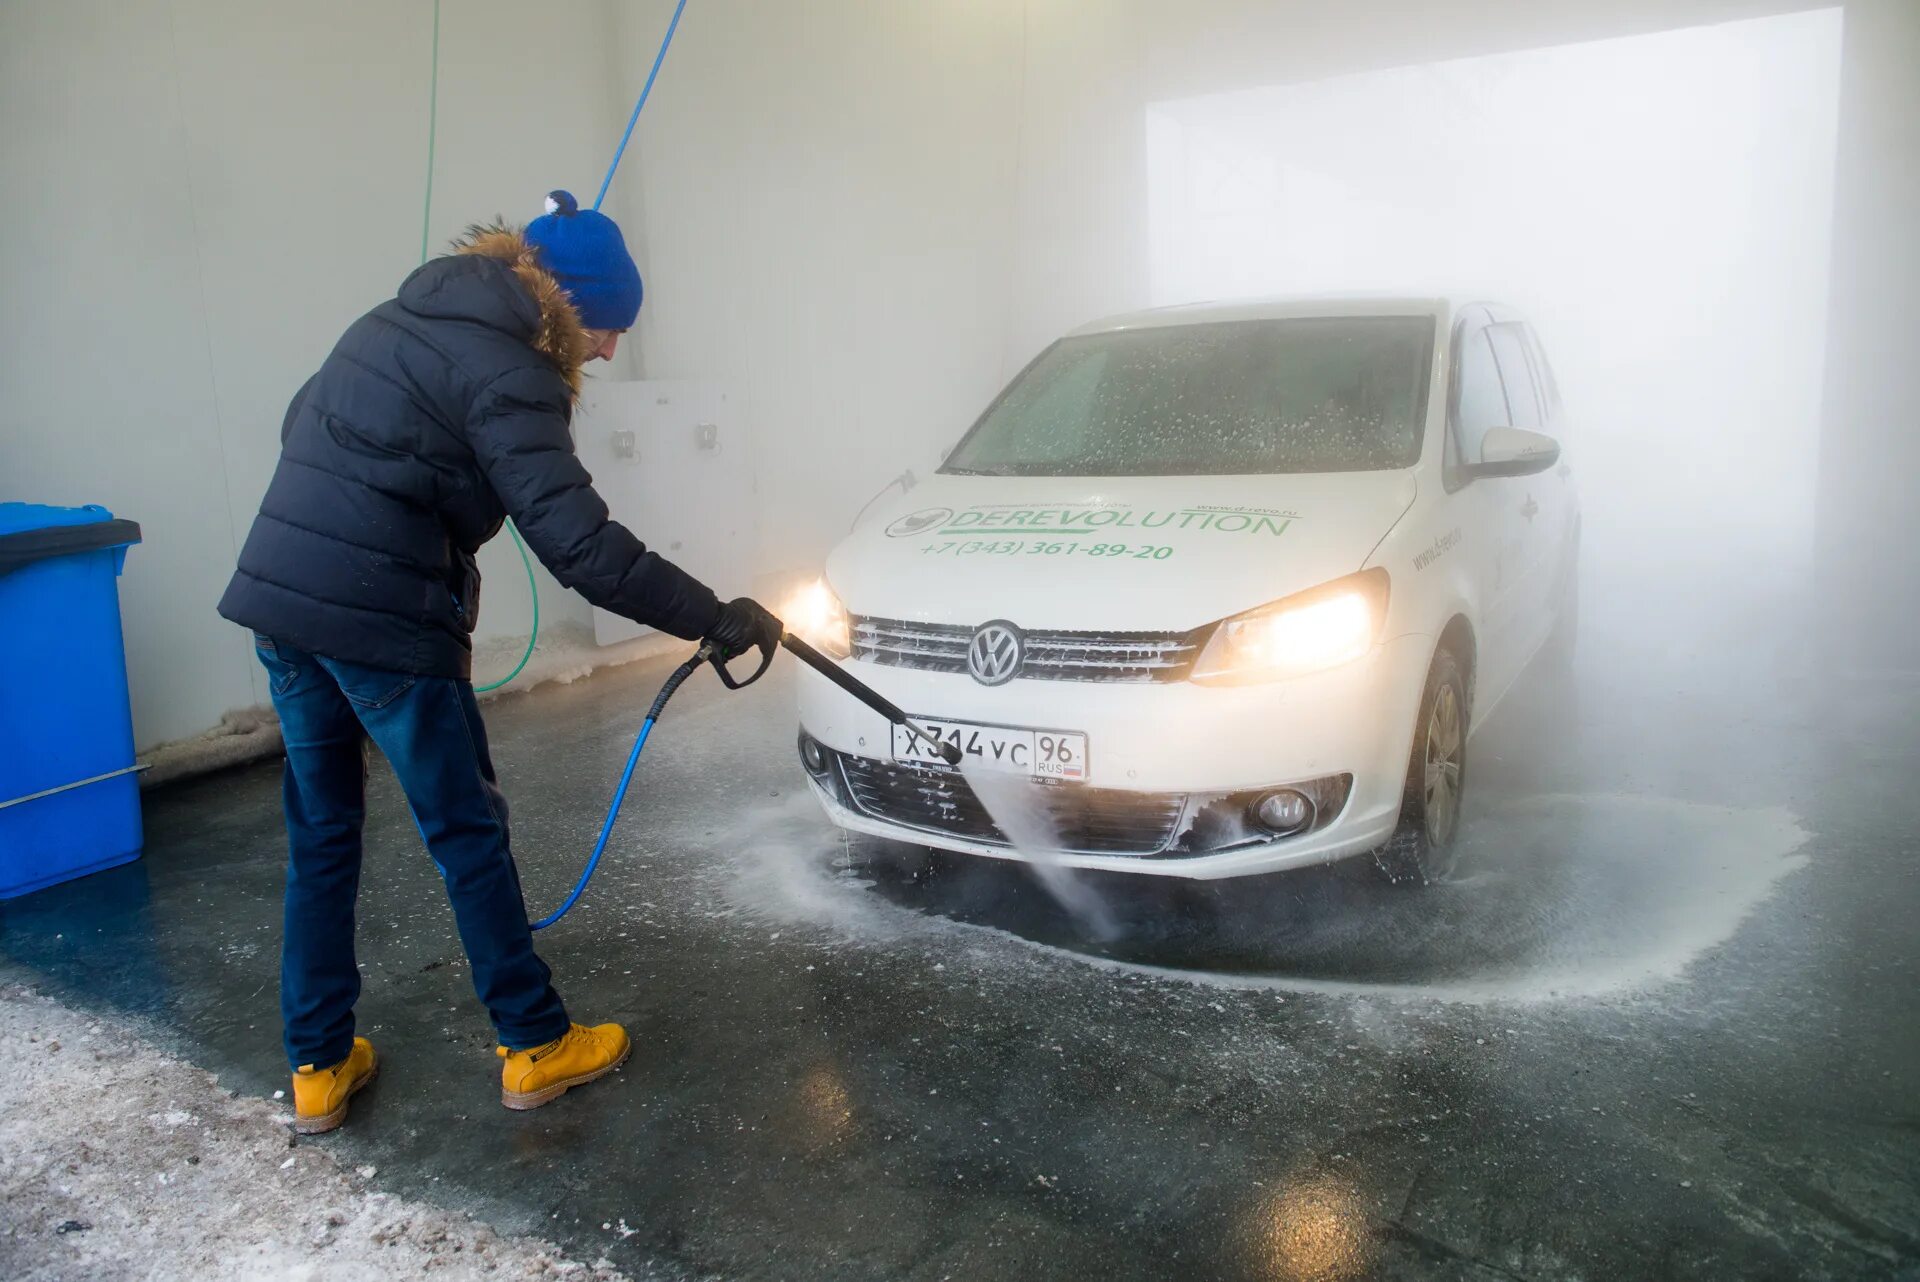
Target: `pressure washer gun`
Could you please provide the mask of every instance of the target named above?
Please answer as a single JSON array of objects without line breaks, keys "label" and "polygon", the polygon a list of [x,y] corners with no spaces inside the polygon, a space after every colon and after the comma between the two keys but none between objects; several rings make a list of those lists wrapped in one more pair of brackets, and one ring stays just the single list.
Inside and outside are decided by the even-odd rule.
[{"label": "pressure washer gun", "polygon": [[[793,633],[783,628],[780,644],[795,656],[847,693],[892,723],[902,727],[925,743],[949,766],[960,765],[961,751],[957,745],[944,742],[909,718],[905,712]],[[710,644],[704,644],[696,658],[709,660],[728,690],[737,690],[752,684],[765,674],[773,661],[775,650],[769,643],[760,646],[762,657],[759,665],[745,680],[736,680],[728,669],[727,663]]]}]

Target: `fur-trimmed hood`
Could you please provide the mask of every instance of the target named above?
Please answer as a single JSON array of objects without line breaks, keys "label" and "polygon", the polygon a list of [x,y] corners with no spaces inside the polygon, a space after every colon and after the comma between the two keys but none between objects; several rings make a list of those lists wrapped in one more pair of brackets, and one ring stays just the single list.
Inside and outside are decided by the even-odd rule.
[{"label": "fur-trimmed hood", "polygon": [[537,310],[529,343],[555,365],[577,396],[583,367],[590,353],[590,342],[578,314],[558,280],[539,263],[535,249],[524,239],[521,229],[497,223],[472,225],[453,245],[453,256],[478,256],[506,264]]}]

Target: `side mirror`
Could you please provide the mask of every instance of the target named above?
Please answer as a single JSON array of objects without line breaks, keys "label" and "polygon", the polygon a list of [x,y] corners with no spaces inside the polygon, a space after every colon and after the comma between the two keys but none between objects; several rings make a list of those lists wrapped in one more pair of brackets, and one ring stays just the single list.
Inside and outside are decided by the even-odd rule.
[{"label": "side mirror", "polygon": [[1480,460],[1471,466],[1470,471],[1476,477],[1516,477],[1537,474],[1554,466],[1560,457],[1560,446],[1554,439],[1539,432],[1506,426],[1488,428],[1482,439]]}]

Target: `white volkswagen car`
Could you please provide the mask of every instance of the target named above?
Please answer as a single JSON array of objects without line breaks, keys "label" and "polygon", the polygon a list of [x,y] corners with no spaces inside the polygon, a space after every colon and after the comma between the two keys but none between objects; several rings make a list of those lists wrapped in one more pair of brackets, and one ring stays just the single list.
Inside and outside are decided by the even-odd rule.
[{"label": "white volkswagen car", "polygon": [[[969,757],[969,768],[1024,774],[1067,866],[1206,879],[1261,873],[1369,853],[1391,880],[1425,885],[1450,871],[1470,735],[1543,648],[1568,643],[1575,623],[1579,519],[1553,376],[1530,326],[1508,309],[1479,301],[1342,299],[1168,308],[1094,323],[1052,344],[1012,381],[925,484],[875,507],[838,547],[788,623]],[[848,829],[987,857],[1022,858],[960,772],[810,671],[800,672],[800,758],[829,817]]]}]

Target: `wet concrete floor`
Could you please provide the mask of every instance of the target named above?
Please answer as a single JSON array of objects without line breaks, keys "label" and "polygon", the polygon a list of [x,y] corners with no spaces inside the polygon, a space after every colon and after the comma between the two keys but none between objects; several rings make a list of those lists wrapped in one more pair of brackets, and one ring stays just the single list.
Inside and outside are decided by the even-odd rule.
[{"label": "wet concrete floor", "polygon": [[[1920,673],[1841,673],[1745,655],[1734,630],[1673,636],[1592,620],[1572,680],[1529,679],[1475,737],[1460,879],[1422,893],[1379,886],[1360,865],[1214,886],[1098,881],[1122,933],[1092,942],[1016,868],[844,841],[819,818],[792,754],[791,696],[778,679],[733,696],[708,678],[689,683],[657,731],[600,878],[575,914],[540,939],[576,1018],[625,1020],[638,1048],[621,1075],[529,1115],[500,1109],[493,1051],[437,881],[389,776],[376,769],[361,912],[362,1028],[383,1050],[383,1077],[328,1145],[387,1184],[655,1277],[791,1278],[1912,1277],[1920,1267],[1920,792]],[[141,1015],[164,1043],[247,1092],[284,1086],[275,1007],[281,848],[277,766],[257,766],[151,794],[144,861],[3,905],[0,978],[26,979],[79,1006]],[[488,710],[531,908],[544,913],[576,876],[639,718],[670,665],[652,662],[498,701]]]}]

